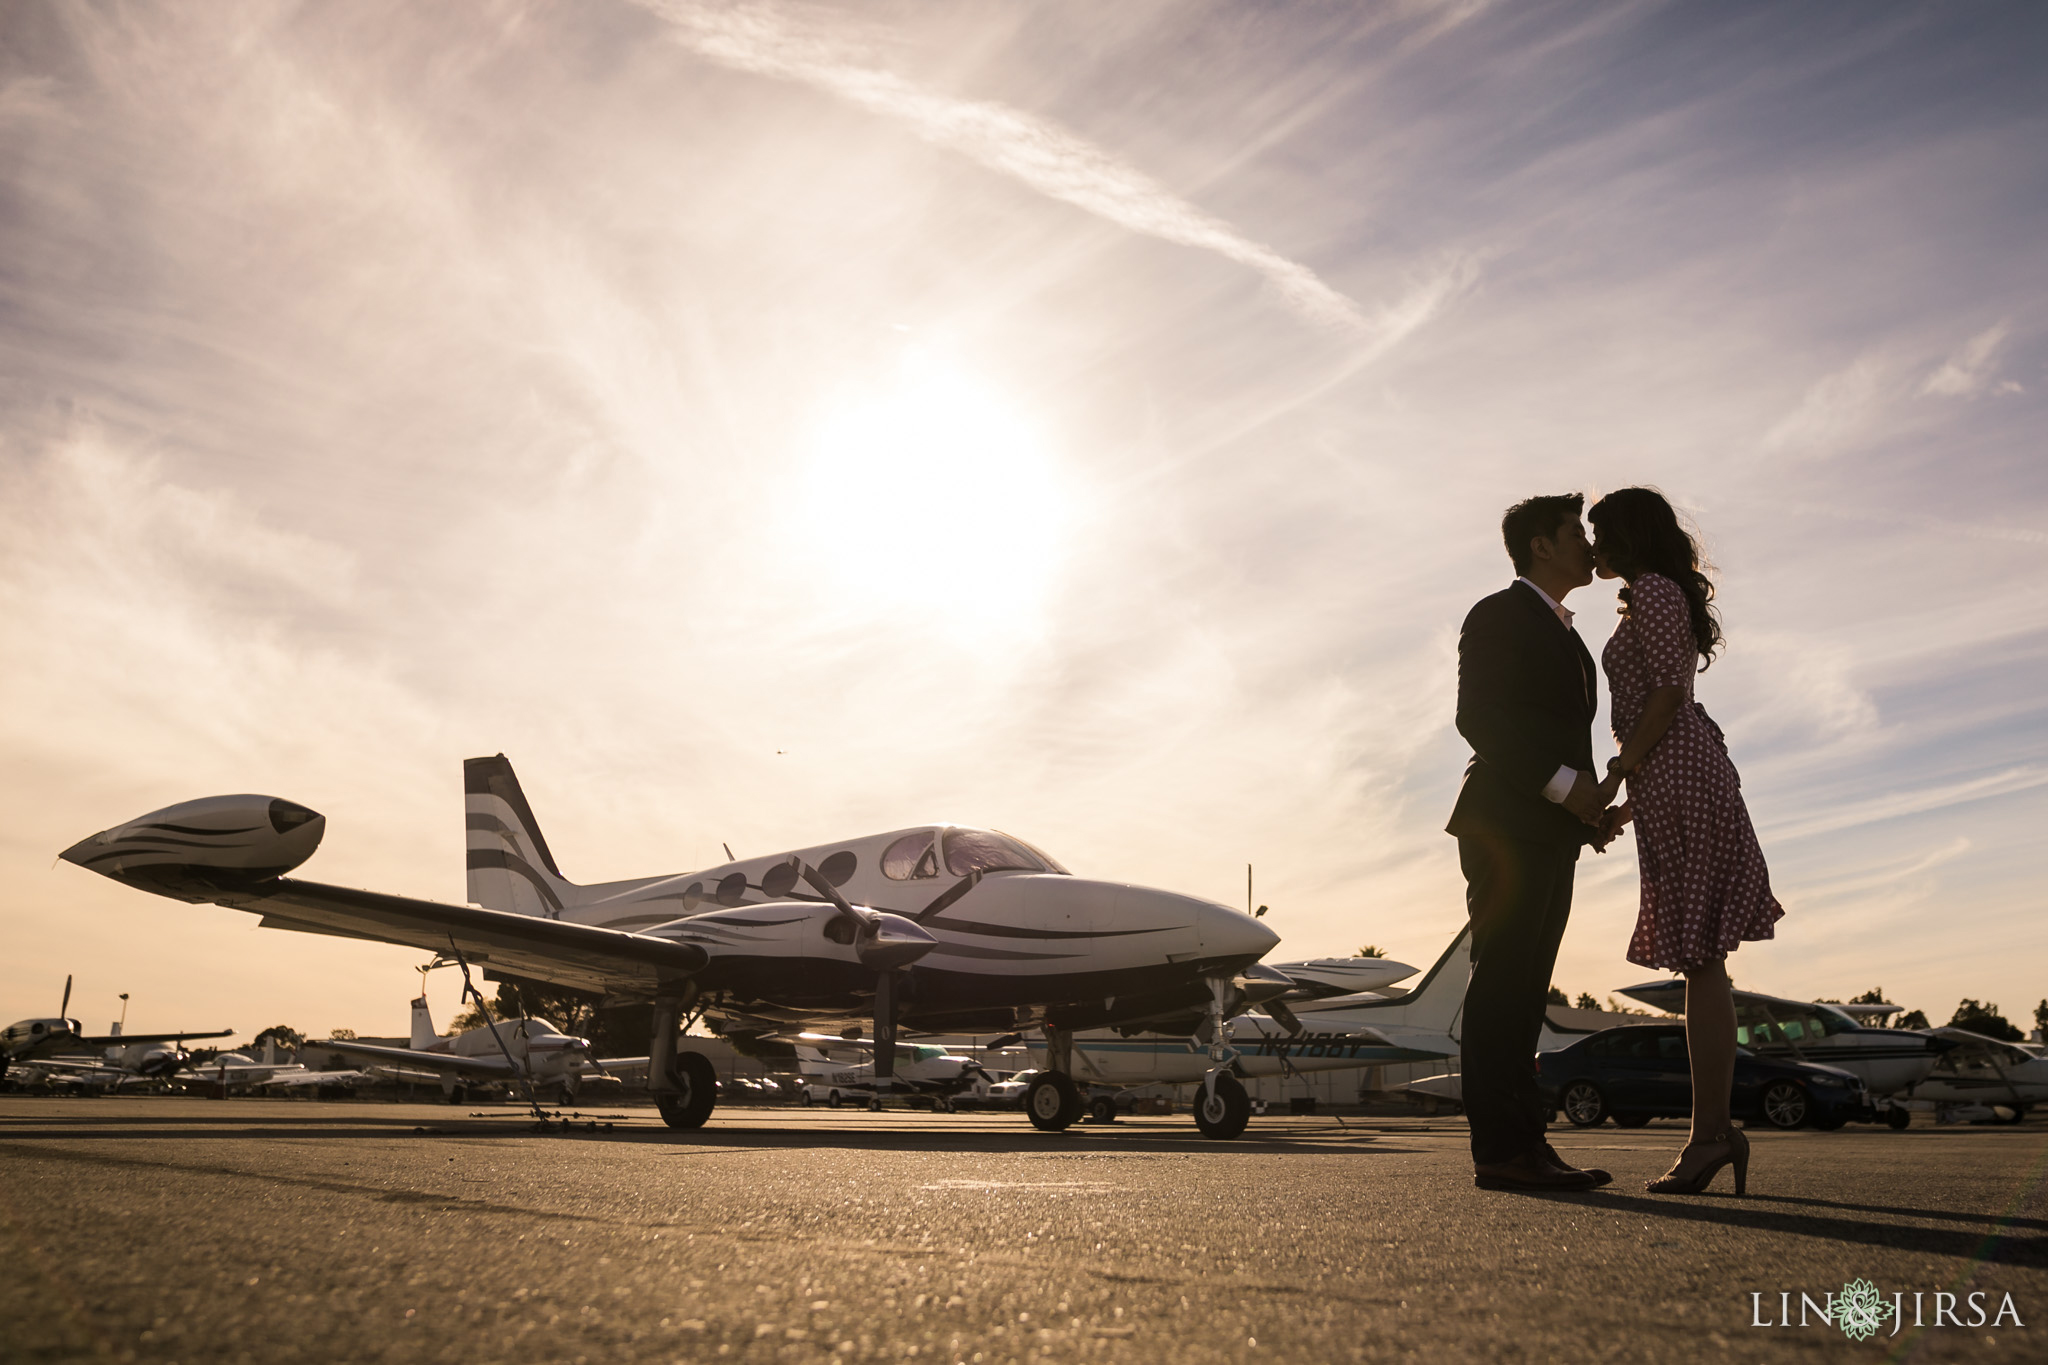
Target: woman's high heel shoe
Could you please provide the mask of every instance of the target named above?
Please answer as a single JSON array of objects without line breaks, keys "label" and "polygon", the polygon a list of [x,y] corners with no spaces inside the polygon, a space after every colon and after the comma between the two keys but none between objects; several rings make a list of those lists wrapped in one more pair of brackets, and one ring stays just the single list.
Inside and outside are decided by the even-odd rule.
[{"label": "woman's high heel shoe", "polygon": [[[1733,1164],[1734,1170],[1735,1194],[1746,1195],[1746,1176],[1750,1152],[1745,1132],[1730,1128],[1705,1143],[1689,1144],[1671,1170],[1663,1176],[1649,1182],[1645,1186],[1647,1192],[1662,1194],[1694,1194],[1704,1192],[1722,1167]],[[1687,1155],[1699,1147],[1722,1146],[1726,1150],[1690,1175],[1679,1174]]]}]

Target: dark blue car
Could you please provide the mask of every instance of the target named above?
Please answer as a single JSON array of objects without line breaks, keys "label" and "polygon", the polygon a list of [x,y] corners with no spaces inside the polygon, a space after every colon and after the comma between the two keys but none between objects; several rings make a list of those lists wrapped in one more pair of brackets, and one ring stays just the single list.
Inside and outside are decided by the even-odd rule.
[{"label": "dark blue car", "polygon": [[[1576,1126],[1593,1127],[1611,1117],[1621,1127],[1638,1127],[1654,1117],[1689,1117],[1693,1098],[1683,1025],[1636,1025],[1595,1032],[1562,1049],[1537,1054],[1538,1082],[1547,1103]],[[1832,1130],[1869,1113],[1869,1100],[1861,1079],[1839,1068],[1758,1056],[1746,1049],[1737,1049],[1731,1112],[1739,1119],[1791,1130],[1806,1125]]]}]

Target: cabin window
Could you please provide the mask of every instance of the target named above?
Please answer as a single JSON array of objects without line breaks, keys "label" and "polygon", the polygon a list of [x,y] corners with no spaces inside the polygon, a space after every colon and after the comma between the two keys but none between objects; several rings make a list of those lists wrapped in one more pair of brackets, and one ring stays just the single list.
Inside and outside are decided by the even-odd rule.
[{"label": "cabin window", "polygon": [[943,844],[947,871],[954,876],[963,876],[976,871],[986,872],[1008,870],[1031,872],[1064,872],[1063,868],[1027,844],[996,831],[951,827],[944,832]]},{"label": "cabin window", "polygon": [[1688,1055],[1685,1040],[1682,1034],[1674,1033],[1660,1034],[1658,1041],[1658,1054],[1661,1060],[1687,1060]]},{"label": "cabin window", "polygon": [[1796,1019],[1782,1022],[1781,1029],[1784,1036],[1788,1041],[1797,1042],[1806,1036],[1806,1030],[1801,1021]]},{"label": "cabin window", "polygon": [[938,876],[938,866],[934,832],[926,830],[903,836],[892,843],[883,854],[881,866],[885,876],[893,880],[905,880],[934,878]]}]

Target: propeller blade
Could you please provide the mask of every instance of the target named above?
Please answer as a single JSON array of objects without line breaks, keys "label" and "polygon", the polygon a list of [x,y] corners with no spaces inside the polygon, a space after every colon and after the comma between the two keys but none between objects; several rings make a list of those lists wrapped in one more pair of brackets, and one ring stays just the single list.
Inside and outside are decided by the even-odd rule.
[{"label": "propeller blade", "polygon": [[1282,1000],[1276,998],[1266,1002],[1263,1007],[1266,1014],[1285,1029],[1289,1035],[1299,1035],[1304,1027],[1299,1019]]},{"label": "propeller blade", "polygon": [[986,1045],[987,1049],[992,1051],[1015,1047],[1023,1041],[1022,1033],[1013,1032],[1003,1034],[993,1039]]},{"label": "propeller blade", "polygon": [[68,973],[63,993],[63,999],[60,1005],[60,1018],[68,1018],[68,1004],[72,989],[72,976]]},{"label": "propeller blade", "polygon": [[874,1075],[878,1082],[893,1081],[894,1050],[896,1038],[895,1003],[895,972],[884,971],[878,974],[876,984],[874,1026]]},{"label": "propeller blade", "polygon": [[971,872],[935,899],[925,908],[912,917],[917,923],[925,923],[941,914],[973,890],[984,874],[978,869]]},{"label": "propeller blade", "polygon": [[804,862],[799,868],[801,877],[821,895],[831,902],[846,917],[859,923],[868,923],[867,918],[846,901],[839,891],[814,868]]}]

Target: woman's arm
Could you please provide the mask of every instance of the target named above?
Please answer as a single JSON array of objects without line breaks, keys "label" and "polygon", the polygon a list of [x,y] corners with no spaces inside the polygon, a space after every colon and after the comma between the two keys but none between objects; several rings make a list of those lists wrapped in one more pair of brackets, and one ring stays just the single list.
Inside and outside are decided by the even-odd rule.
[{"label": "woman's arm", "polygon": [[1650,691],[1641,714],[1621,750],[1619,769],[1609,773],[1602,785],[1603,796],[1610,803],[1620,787],[1624,775],[1634,771],[1660,742],[1681,707],[1687,701],[1687,688],[1673,685],[1656,687]]}]

